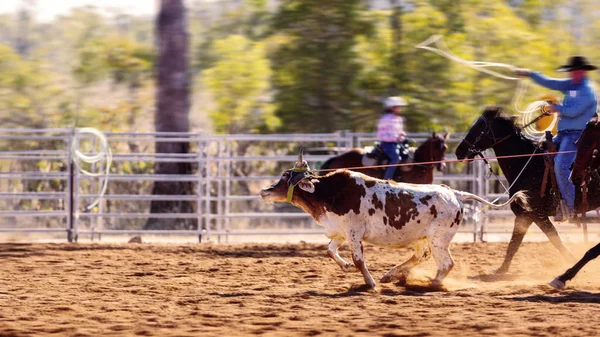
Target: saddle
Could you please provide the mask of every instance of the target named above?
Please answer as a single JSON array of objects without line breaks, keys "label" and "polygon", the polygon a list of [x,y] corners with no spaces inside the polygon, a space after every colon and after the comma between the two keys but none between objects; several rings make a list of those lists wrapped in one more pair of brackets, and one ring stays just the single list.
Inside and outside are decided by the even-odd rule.
[{"label": "saddle", "polygon": [[[390,160],[383,150],[380,143],[376,142],[374,146],[370,147],[365,147],[363,152],[362,161],[362,166],[386,165]],[[414,155],[416,148],[399,145],[400,155],[401,159],[400,163],[414,163]],[[408,165],[406,166],[400,166],[399,168],[401,172],[408,172],[412,170],[413,165]]]}]

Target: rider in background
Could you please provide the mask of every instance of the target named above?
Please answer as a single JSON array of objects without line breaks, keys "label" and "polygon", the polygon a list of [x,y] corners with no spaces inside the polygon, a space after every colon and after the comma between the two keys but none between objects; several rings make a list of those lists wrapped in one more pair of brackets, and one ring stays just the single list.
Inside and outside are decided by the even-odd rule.
[{"label": "rider in background", "polygon": [[[406,139],[406,135],[404,131],[404,118],[400,114],[403,108],[409,104],[401,97],[393,96],[394,97],[389,97],[384,100],[384,115],[379,119],[377,127],[377,137],[386,155],[390,158],[390,162],[388,164],[393,165],[397,164],[401,161],[400,154],[399,143],[403,143]],[[384,179],[392,179],[396,170],[396,166],[391,166],[386,168]]]},{"label": "rider in background", "polygon": [[[549,110],[558,114],[558,133],[553,140],[557,147],[559,152],[568,151],[573,151],[577,149],[575,143],[579,138],[588,121],[596,114],[598,104],[596,95],[585,72],[595,70],[595,66],[589,64],[583,56],[574,56],[569,59],[567,64],[556,69],[560,72],[569,72],[570,79],[556,79],[548,78],[537,72],[533,72],[528,69],[516,69],[517,76],[529,77],[538,84],[547,88],[560,91],[565,95],[561,104],[550,104]],[[577,153],[573,153],[557,154],[554,159],[557,182],[563,198],[571,214],[567,216],[558,211],[554,221],[563,221],[574,213],[575,186],[568,180],[571,165]]]}]

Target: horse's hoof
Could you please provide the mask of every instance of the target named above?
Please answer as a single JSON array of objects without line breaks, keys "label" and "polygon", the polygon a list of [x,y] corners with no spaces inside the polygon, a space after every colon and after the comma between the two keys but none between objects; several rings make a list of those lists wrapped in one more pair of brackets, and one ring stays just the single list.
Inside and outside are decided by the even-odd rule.
[{"label": "horse's hoof", "polygon": [[502,275],[507,273],[508,271],[508,267],[505,267],[501,266],[501,267],[495,270],[492,270],[492,273],[496,275]]},{"label": "horse's hoof", "polygon": [[552,287],[556,289],[561,290],[565,288],[566,286],[565,282],[561,281],[558,277],[556,278],[550,282],[548,284]]}]

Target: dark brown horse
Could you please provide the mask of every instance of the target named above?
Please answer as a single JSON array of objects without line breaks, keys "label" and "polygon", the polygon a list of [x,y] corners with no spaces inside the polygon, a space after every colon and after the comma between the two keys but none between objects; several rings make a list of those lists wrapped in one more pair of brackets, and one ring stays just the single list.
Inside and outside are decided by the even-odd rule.
[{"label": "dark brown horse", "polygon": [[[435,166],[440,171],[444,170],[445,164],[441,162],[445,159],[445,153],[447,149],[446,141],[449,137],[449,132],[439,137],[435,132],[428,139],[415,150],[414,157],[414,165],[406,166],[397,168],[395,172],[394,180],[400,182],[422,184],[431,184],[433,181],[433,171]],[[357,167],[363,167],[362,159],[366,151],[361,148],[355,148],[338,156],[328,159],[321,167],[321,169],[353,168],[352,170],[380,179],[384,177],[385,168],[368,168],[354,169]],[[420,164],[418,163],[439,162],[441,163],[433,164]]]},{"label": "dark brown horse", "polygon": [[[576,185],[576,199],[575,203],[578,211],[584,216],[585,212],[600,206],[600,177],[597,172],[600,167],[600,122],[598,117],[594,117],[587,125],[577,143],[577,154],[572,169],[570,180]],[[550,285],[558,289],[563,289],[566,285],[566,281],[573,279],[582,267],[600,255],[600,244],[598,244],[586,252],[582,259],[564,273],[553,280]]]},{"label": "dark brown horse", "polygon": [[[541,193],[545,168],[543,156],[523,156],[510,158],[499,158],[498,163],[510,185],[509,192],[510,196],[517,192],[522,190],[526,191],[532,211],[527,211],[513,204],[511,208],[516,217],[512,235],[503,264],[496,272],[501,273],[507,273],[514,256],[518,250],[526,233],[533,222],[544,232],[554,246],[562,253],[563,257],[575,261],[574,257],[563,244],[555,227],[547,216],[554,215],[556,209],[555,200],[550,192],[551,184],[547,184],[545,193]],[[536,143],[522,136],[521,131],[515,124],[513,118],[503,116],[501,107],[489,106],[475,122],[456,150],[457,159],[473,158],[481,152],[491,148],[497,157],[505,156],[534,154],[540,151]]]}]

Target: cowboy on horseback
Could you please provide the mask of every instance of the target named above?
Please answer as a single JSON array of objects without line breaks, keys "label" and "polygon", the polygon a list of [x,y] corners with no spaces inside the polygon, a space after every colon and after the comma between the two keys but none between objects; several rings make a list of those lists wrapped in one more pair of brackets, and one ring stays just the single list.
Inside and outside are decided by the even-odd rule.
[{"label": "cowboy on horseback", "polygon": [[560,66],[556,71],[563,72],[569,72],[570,79],[555,79],[546,77],[540,73],[531,71],[527,69],[516,69],[516,75],[524,77],[529,77],[538,84],[547,88],[560,91],[565,95],[561,104],[549,104],[549,111],[558,114],[558,133],[553,140],[559,152],[574,151],[570,153],[556,154],[554,161],[555,173],[560,192],[567,205],[570,215],[565,215],[558,211],[554,221],[563,221],[575,213],[574,203],[575,199],[575,187],[568,179],[570,172],[570,167],[574,160],[576,147],[575,143],[579,138],[588,121],[596,114],[598,103],[595,93],[586,75],[587,71],[595,70],[598,68],[588,63],[584,56],[573,56],[568,60],[568,64]]},{"label": "cowboy on horseback", "polygon": [[[404,118],[400,114],[403,108],[409,104],[401,97],[393,96],[384,99],[384,114],[379,120],[377,126],[377,137],[385,154],[390,158],[389,165],[394,165],[401,162],[403,153],[406,151],[405,146],[407,139],[404,130]],[[396,166],[389,166],[386,170],[383,179],[393,179],[396,170]]]}]

